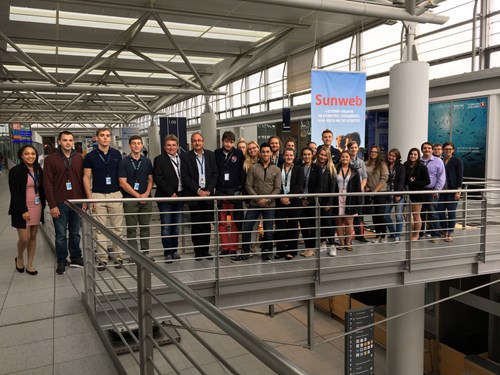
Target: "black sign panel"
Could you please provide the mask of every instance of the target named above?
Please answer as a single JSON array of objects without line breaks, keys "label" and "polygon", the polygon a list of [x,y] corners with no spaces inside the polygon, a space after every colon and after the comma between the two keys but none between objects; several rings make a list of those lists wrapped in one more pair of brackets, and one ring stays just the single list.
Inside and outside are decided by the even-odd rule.
[{"label": "black sign panel", "polygon": [[163,146],[165,137],[170,134],[176,135],[179,140],[179,148],[180,146],[179,154],[187,150],[187,122],[185,117],[160,117],[160,150],[164,151],[163,150]]},{"label": "black sign panel", "polygon": [[[374,326],[353,333],[345,337],[345,374],[348,375],[374,375]],[[346,311],[345,316],[345,329],[346,333],[374,323],[374,308],[372,306],[364,308],[356,309]]]}]

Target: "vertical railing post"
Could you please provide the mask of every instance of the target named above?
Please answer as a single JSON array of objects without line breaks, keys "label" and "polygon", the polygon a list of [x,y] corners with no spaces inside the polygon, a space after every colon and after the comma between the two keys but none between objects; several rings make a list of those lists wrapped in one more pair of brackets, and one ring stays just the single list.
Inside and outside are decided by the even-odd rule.
[{"label": "vertical railing post", "polygon": [[139,343],[140,375],[153,375],[154,371],[153,360],[153,346],[152,339],[153,331],[151,313],[152,315],[152,305],[150,292],[151,288],[151,272],[145,268],[139,263],[137,263],[137,274],[138,286],[137,290],[138,296],[138,307]]},{"label": "vertical railing post", "polygon": [[480,251],[479,260],[485,264],[486,258],[486,238],[487,232],[486,228],[487,224],[487,201],[486,192],[483,191],[481,194],[481,217],[480,240]]},{"label": "vertical railing post", "polygon": [[321,271],[320,273],[321,267],[321,252],[320,254],[321,246],[321,217],[320,219],[321,212],[321,208],[319,202],[319,198],[315,196],[315,227],[316,231],[315,235],[317,240],[317,251],[316,264],[317,268],[316,277],[316,282],[319,283],[321,282]]},{"label": "vertical railing post", "polygon": [[406,229],[407,233],[406,250],[406,264],[407,262],[406,268],[408,272],[411,272],[412,254],[412,223],[413,219],[412,212],[412,203],[409,195],[406,194],[405,200],[407,203],[406,210]]},{"label": "vertical railing post", "polygon": [[467,218],[468,198],[468,185],[464,185],[464,196],[462,214],[462,229],[465,230],[467,225]]},{"label": "vertical railing post", "polygon": [[95,258],[92,237],[92,227],[88,221],[84,218],[82,218],[82,239],[84,266],[84,290],[86,303],[90,311],[96,316],[95,283]]},{"label": "vertical railing post", "polygon": [[314,333],[314,320],[315,306],[314,299],[308,299],[307,302],[307,336],[308,346],[310,350],[314,350],[315,346]]},{"label": "vertical railing post", "polygon": [[[220,291],[220,261],[219,257],[220,251],[220,239],[218,227],[219,225],[219,216],[218,199],[213,199],[215,219],[214,222],[214,227],[215,243],[216,245],[214,257],[215,263],[215,279],[214,302],[214,306],[218,306],[219,295]],[[226,219],[227,221],[227,216]]]}]

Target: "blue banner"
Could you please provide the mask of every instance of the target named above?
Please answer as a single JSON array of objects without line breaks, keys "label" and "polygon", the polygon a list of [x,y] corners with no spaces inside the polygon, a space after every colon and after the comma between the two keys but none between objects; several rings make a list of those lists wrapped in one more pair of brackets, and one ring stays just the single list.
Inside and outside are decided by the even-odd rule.
[{"label": "blue banner", "polygon": [[365,139],[366,82],[366,74],[359,72],[338,72],[318,70],[312,70],[311,75],[311,140],[315,142],[319,145],[323,143],[321,137],[323,130],[328,129],[332,131],[334,135],[334,144],[341,151],[350,139],[361,139],[360,147],[364,145]]}]

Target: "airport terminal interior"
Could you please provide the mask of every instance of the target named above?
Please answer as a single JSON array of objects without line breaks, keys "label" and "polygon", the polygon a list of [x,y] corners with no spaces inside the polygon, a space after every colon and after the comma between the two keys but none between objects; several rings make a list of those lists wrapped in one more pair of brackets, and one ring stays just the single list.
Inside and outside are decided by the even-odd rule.
[{"label": "airport terminal interior", "polygon": [[[0,8],[0,202],[0,374],[268,374],[487,375],[500,374],[500,151],[500,1],[494,0],[32,0],[2,0]],[[96,129],[109,128],[111,146],[125,156],[132,152],[127,139],[138,134],[151,161],[163,154],[163,138],[171,132],[179,137],[180,153],[193,149],[190,136],[202,132],[206,151],[221,148],[223,132],[230,131],[239,139],[261,145],[275,135],[283,141],[293,137],[296,150],[323,143],[314,118],[312,76],[315,71],[362,74],[366,79],[360,155],[378,145],[382,154],[398,147],[404,162],[410,148],[453,141],[455,155],[463,161],[464,178],[460,188],[453,237],[411,239],[411,202],[404,203],[404,224],[398,235],[383,242],[377,236],[376,213],[364,214],[363,242],[353,240],[351,249],[337,247],[336,257],[321,243],[323,228],[317,196],[317,210],[309,210],[313,229],[300,225],[298,252],[305,254],[313,236],[312,256],[279,257],[280,240],[271,243],[272,259],[264,258],[265,229],[257,222],[247,243],[237,236],[236,249],[251,248],[243,260],[221,250],[220,221],[245,225],[243,218],[213,216],[208,219],[210,256],[198,257],[192,200],[147,197],[151,208],[147,251],[132,247],[125,222],[118,228],[79,206],[93,201],[74,200],[67,205],[80,215],[83,268],[68,267],[56,274],[55,229],[47,206],[37,238],[35,263],[37,276],[13,268],[18,239],[9,214],[9,171],[19,163],[17,151],[28,143],[38,151],[40,165],[58,146],[57,137],[63,130],[73,133],[75,150],[85,156],[97,147]],[[184,202],[180,213],[178,259],[166,258],[164,224],[159,203]],[[340,131],[334,128],[334,149],[347,149],[349,125]],[[219,213],[222,197],[204,199]],[[250,206],[240,197],[242,215]],[[106,252],[106,262],[95,255]]]}]

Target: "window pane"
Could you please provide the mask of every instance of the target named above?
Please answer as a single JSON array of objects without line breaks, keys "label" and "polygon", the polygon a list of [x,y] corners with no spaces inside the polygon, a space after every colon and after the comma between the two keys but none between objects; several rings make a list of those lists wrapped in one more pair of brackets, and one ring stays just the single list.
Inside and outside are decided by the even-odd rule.
[{"label": "window pane", "polygon": [[364,69],[369,77],[369,75],[376,74],[389,71],[391,67],[400,62],[400,57],[401,51],[399,45],[384,50],[365,55],[363,58]]},{"label": "window pane", "polygon": [[263,72],[258,72],[248,77],[248,89],[253,89],[259,87],[260,83],[261,73]]},{"label": "window pane", "polygon": [[[473,13],[474,4],[474,0],[455,0],[451,1],[444,1],[440,3],[438,7],[434,9],[435,13],[439,15],[446,16],[450,17],[450,18],[445,25],[430,24],[430,23],[418,25],[418,35],[427,33],[438,30],[444,26],[448,26],[464,21],[472,19]],[[478,11],[480,8],[478,6]]]},{"label": "window pane", "polygon": [[267,70],[267,76],[268,82],[275,82],[283,79],[284,71],[285,73],[284,67],[284,63],[280,64],[272,67]]},{"label": "window pane", "polygon": [[372,29],[366,31],[362,33],[362,45],[363,53],[373,51],[396,43],[400,43],[401,37],[401,23],[397,23],[393,25],[382,25]]},{"label": "window pane", "polygon": [[429,72],[429,80],[433,79],[445,77],[472,71],[471,70],[471,58],[466,58],[468,59],[464,59],[450,62],[433,66],[430,67]]},{"label": "window pane", "polygon": [[367,79],[366,86],[366,91],[368,92],[376,90],[385,89],[389,88],[390,77],[388,76],[384,76],[386,77],[382,77],[374,79]]},{"label": "window pane", "polygon": [[441,32],[437,32],[423,38],[418,38],[417,41],[418,45],[417,50],[419,54],[419,59],[425,61],[430,61],[443,58],[448,56],[452,56],[460,53],[471,52],[472,48],[472,36],[471,23],[462,26]]},{"label": "window pane", "polygon": [[[322,48],[320,56],[321,56],[320,66],[323,67],[340,61],[347,60],[350,55],[351,41],[356,37],[351,37],[341,41],[331,44]],[[355,53],[355,43],[353,46],[353,53]]]}]

